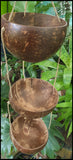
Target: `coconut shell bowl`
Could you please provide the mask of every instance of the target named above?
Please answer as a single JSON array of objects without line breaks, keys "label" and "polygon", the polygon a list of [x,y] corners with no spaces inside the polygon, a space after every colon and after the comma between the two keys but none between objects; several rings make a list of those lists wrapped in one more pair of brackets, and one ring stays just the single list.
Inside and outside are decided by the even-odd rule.
[{"label": "coconut shell bowl", "polygon": [[45,14],[31,13],[27,13],[26,12],[25,17],[23,12],[15,12],[14,11],[13,16],[10,22],[8,20],[10,13],[9,13],[2,15],[1,20],[1,27],[5,26],[4,38],[4,42],[7,49],[10,53],[19,58],[25,61],[30,62],[38,62],[47,59],[57,52],[57,51],[61,46],[63,42],[66,35],[67,24],[64,20],[60,18],[60,23],[58,20],[56,16],[47,15]]},{"label": "coconut shell bowl", "polygon": [[58,94],[56,90],[51,84],[46,81],[36,78],[27,78],[25,79],[20,79],[13,84],[11,88],[12,94],[9,91],[9,100],[12,107],[19,115],[12,123],[10,129],[10,133],[12,141],[15,146],[20,152],[30,155],[30,154],[34,154],[42,150],[46,144],[48,140],[48,132],[47,128],[42,119],[39,118],[45,116],[51,112],[58,102]]},{"label": "coconut shell bowl", "polygon": [[42,150],[46,144],[48,139],[48,131],[46,126],[43,121],[44,120],[38,119],[33,119],[31,123],[30,124],[28,120],[26,121],[27,120],[23,118],[25,117],[19,116],[13,121],[13,122],[11,126],[10,133],[12,141],[16,148],[21,152],[29,155],[34,154]]},{"label": "coconut shell bowl", "polygon": [[20,79],[13,84],[11,89],[12,91],[12,97],[10,93],[9,94],[9,100],[12,107],[15,111],[21,115],[23,115],[29,119],[39,118],[45,116],[51,112],[58,102],[58,94],[56,90],[51,84],[46,81],[36,78],[27,78],[24,80],[25,79]]}]

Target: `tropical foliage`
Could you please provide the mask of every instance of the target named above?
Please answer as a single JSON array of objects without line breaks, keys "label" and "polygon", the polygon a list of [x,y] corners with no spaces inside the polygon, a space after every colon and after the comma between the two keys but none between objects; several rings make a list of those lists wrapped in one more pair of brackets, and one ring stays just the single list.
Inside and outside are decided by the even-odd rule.
[{"label": "tropical foliage", "polygon": [[[63,147],[59,144],[59,140],[63,141],[64,143],[64,138],[60,131],[58,130],[60,129],[64,126],[65,126],[65,130],[67,130],[67,137],[71,136],[72,130],[72,36],[71,17],[72,13],[71,6],[71,1],[55,1],[55,5],[57,10],[60,17],[65,19],[68,23],[68,27],[66,37],[61,49],[61,54],[59,68],[56,82],[55,87],[60,94],[59,98],[59,102],[53,112],[51,126],[49,131],[49,138],[47,144],[41,152],[44,155],[48,155],[46,156],[50,159],[56,158],[57,154],[56,152],[62,148]],[[3,49],[1,55],[1,59],[2,63],[1,68],[2,73],[1,78],[1,128],[1,150],[2,158],[6,158],[13,159],[14,156],[17,151],[12,142],[10,138],[10,134],[9,127],[10,129],[9,123],[6,102],[7,104],[9,93],[9,87],[7,79],[6,68],[5,59],[3,53]],[[60,50],[55,54],[55,55],[47,60],[37,63],[31,63],[25,62],[25,73],[26,77],[40,78],[51,83],[52,85],[54,84],[54,80],[56,73],[59,54]],[[8,63],[8,67],[11,83],[13,84],[17,79],[22,78],[23,78],[22,67],[22,61],[14,57],[8,53],[7,54]],[[51,1],[28,1],[27,6],[27,10],[25,11],[29,12],[42,13],[55,15],[55,13],[51,3]],[[1,1],[1,15],[7,13],[7,12],[11,12],[14,1]],[[16,4],[15,11],[17,12],[24,12],[25,1],[17,1]],[[43,119],[47,127],[48,128],[50,120],[50,114],[46,116]],[[66,94],[62,95],[60,92],[64,90]],[[10,106],[10,110],[12,114],[13,110]]]}]

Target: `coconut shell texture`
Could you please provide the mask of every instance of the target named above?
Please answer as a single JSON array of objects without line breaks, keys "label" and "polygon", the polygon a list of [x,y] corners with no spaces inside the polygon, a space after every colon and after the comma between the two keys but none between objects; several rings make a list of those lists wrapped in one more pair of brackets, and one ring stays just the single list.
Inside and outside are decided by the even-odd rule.
[{"label": "coconut shell texture", "polygon": [[44,120],[39,119],[35,119],[33,120],[29,123],[27,119],[27,121],[23,118],[25,117],[19,116],[12,122],[10,129],[10,133],[12,141],[16,148],[21,152],[27,154],[34,154],[42,150],[45,145],[46,145],[48,138],[48,131],[46,126],[43,121]]},{"label": "coconut shell texture", "polygon": [[56,16],[46,15],[47,14],[31,13],[26,13],[24,18],[24,13],[22,12],[14,12],[13,15],[11,22],[8,21],[9,15],[10,13],[5,14],[1,16],[1,27],[5,26],[4,38],[4,42],[6,47],[9,52],[20,59],[21,59],[28,62],[37,62],[42,61],[49,58],[50,57],[55,53],[57,52],[57,51],[61,46],[65,38],[66,34],[67,24],[64,20],[60,18],[60,21],[62,22],[59,22]]},{"label": "coconut shell texture", "polygon": [[37,78],[27,78],[24,80],[25,79],[20,79],[13,84],[11,89],[12,91],[12,97],[10,92],[9,94],[9,100],[12,108],[18,113],[22,115],[22,114],[29,118],[39,118],[45,116],[51,112],[54,108],[58,102],[58,93],[54,87],[48,82]]}]

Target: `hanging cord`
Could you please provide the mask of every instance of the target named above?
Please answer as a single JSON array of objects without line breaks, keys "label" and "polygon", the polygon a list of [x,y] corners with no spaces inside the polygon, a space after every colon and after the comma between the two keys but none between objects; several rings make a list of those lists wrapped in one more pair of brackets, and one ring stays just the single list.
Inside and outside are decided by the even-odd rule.
[{"label": "hanging cord", "polygon": [[12,97],[11,84],[9,77],[9,73],[8,69],[7,58],[5,48],[4,43],[3,34],[5,30],[5,29],[6,28],[2,27],[1,32],[1,36],[3,47],[4,54],[6,63],[7,76],[7,77],[9,84],[11,96]]},{"label": "hanging cord", "polygon": [[54,88],[56,83],[58,71],[59,67],[59,65],[61,54],[61,48],[60,48],[58,61],[57,69],[55,79],[53,87],[54,85]]},{"label": "hanging cord", "polygon": [[[61,52],[61,49],[60,49],[58,61],[57,69],[55,77],[55,79],[53,87],[53,92],[54,90],[54,89],[57,77],[59,65]],[[61,22],[60,17],[59,19],[58,13],[55,6],[53,1],[51,1],[53,7],[57,17],[59,22]],[[50,120],[48,130],[50,130],[52,119],[52,111],[50,114]]]},{"label": "hanging cord", "polygon": [[[24,65],[25,61],[22,62],[23,72],[24,79],[25,81],[25,76]],[[27,4],[27,0],[25,3],[24,12],[24,17],[26,13]]]},{"label": "hanging cord", "polygon": [[8,20],[10,22],[13,14],[14,8],[15,10],[16,1],[15,1],[11,12]]},{"label": "hanging cord", "polygon": [[55,6],[53,1],[51,1],[53,7],[57,17],[59,22],[61,22],[60,17],[59,19],[58,13]]},{"label": "hanging cord", "polygon": [[[7,73],[7,77],[9,84],[11,96],[12,97],[11,83],[9,78],[9,74],[8,67],[7,58],[5,49],[4,42],[3,34],[5,30],[4,25],[1,29],[1,36],[3,47],[4,54],[5,58],[6,66]],[[7,107],[9,116],[9,120],[10,126],[11,128],[11,118],[9,110],[9,106],[10,102],[8,100],[7,105]],[[14,5],[12,9],[12,11],[9,17],[8,21],[12,21],[11,20],[15,6],[16,2],[15,0]]]},{"label": "hanging cord", "polygon": [[[1,29],[1,36],[3,47],[4,54],[6,63],[7,76],[7,77],[9,84],[11,96],[12,98],[12,96],[11,83],[9,78],[9,74],[8,67],[7,58],[5,49],[4,42],[3,34],[5,30],[4,25]],[[15,7],[16,1],[15,1],[10,15],[8,21],[10,21],[12,17],[13,13]]]},{"label": "hanging cord", "polygon": [[25,61],[21,62],[23,63],[23,71],[24,81],[25,79],[25,74],[24,65]]},{"label": "hanging cord", "polygon": [[8,101],[7,104],[7,106],[9,118],[10,130],[12,138],[13,140],[14,138],[12,132],[12,128],[11,121],[11,117],[9,107],[10,101]]},{"label": "hanging cord", "polygon": [[7,106],[9,118],[10,130],[12,138],[14,138],[12,132],[12,128],[11,121],[11,117],[9,107],[10,101],[8,101],[7,104]]},{"label": "hanging cord", "polygon": [[24,12],[24,17],[26,13],[27,4],[27,0],[25,3]]},{"label": "hanging cord", "polygon": [[[56,73],[54,83],[53,87],[53,91],[54,93],[54,88],[56,83],[57,77],[59,66],[60,59],[61,53],[61,48],[60,48],[58,61]],[[52,111],[50,114],[50,120],[48,130],[50,130],[52,119]]]},{"label": "hanging cord", "polygon": [[[9,115],[9,124],[10,124],[10,135],[11,135],[11,138],[15,140],[14,136],[12,131],[12,124],[11,124],[11,115],[10,115],[9,104],[10,104],[10,101],[7,102],[8,115]],[[21,145],[16,141],[17,145],[21,147]],[[27,134],[29,133],[29,130],[28,130],[28,133]],[[29,128],[28,129],[29,129]]]}]

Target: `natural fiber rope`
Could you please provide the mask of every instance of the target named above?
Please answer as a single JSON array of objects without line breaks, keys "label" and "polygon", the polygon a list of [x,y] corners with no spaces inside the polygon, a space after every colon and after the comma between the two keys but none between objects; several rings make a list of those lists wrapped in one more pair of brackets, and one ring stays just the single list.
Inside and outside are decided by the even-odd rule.
[{"label": "natural fiber rope", "polygon": [[61,22],[60,17],[59,19],[58,13],[55,6],[53,1],[51,1],[53,7],[57,17],[59,22]]},{"label": "natural fiber rope", "polygon": [[15,1],[11,12],[9,17],[8,21],[12,21],[11,20],[13,14],[14,8],[15,10],[16,1]]},{"label": "natural fiber rope", "polygon": [[[56,73],[54,82],[53,89],[54,92],[54,88],[56,83],[57,77],[59,66],[60,59],[61,53],[61,48],[60,48],[58,61]],[[48,130],[50,130],[52,119],[52,111],[50,114],[50,120]]]},{"label": "natural fiber rope", "polygon": [[[7,76],[9,84],[11,96],[12,97],[11,84],[9,77],[9,73],[8,68],[7,58],[5,49],[4,42],[3,34],[5,30],[4,25],[1,29],[1,36],[3,47],[4,53],[6,64]],[[11,12],[8,20],[9,22],[11,20],[13,13],[15,7],[16,1],[15,1]]]},{"label": "natural fiber rope", "polygon": [[8,66],[6,53],[4,43],[3,34],[5,30],[4,26],[3,28],[2,26],[1,32],[1,36],[3,47],[4,53],[6,64],[7,76],[7,77],[9,84],[11,96],[12,96],[11,85],[10,78],[9,80],[9,75]]},{"label": "natural fiber rope", "polygon": [[57,77],[59,66],[60,59],[61,53],[61,48],[60,48],[58,61],[57,69],[55,77],[54,85],[53,86],[55,87]]},{"label": "natural fiber rope", "polygon": [[[57,77],[59,65],[61,52],[61,49],[60,49],[58,61],[57,69],[55,77],[55,79],[53,87],[53,92],[54,90],[54,89]],[[53,1],[51,1],[53,7],[57,17],[59,22],[61,22],[59,17],[58,14],[58,13],[55,6]],[[48,130],[50,130],[52,119],[52,111],[50,114],[50,120]]]},{"label": "natural fiber rope", "polygon": [[[4,25],[1,29],[1,36],[3,47],[3,48],[5,59],[6,64],[7,76],[9,84],[11,96],[12,97],[11,83],[9,78],[9,74],[8,67],[7,58],[5,49],[4,42],[3,34],[5,30]],[[7,106],[9,117],[10,129],[11,127],[11,118],[10,114],[9,107],[10,102],[8,100],[7,105]],[[15,1],[11,12],[9,17],[8,21],[12,21],[11,20],[13,13],[15,7],[16,1]]]},{"label": "natural fiber rope", "polygon": [[[6,67],[7,71],[8,79],[10,88],[11,96],[12,94],[11,87],[11,83],[10,82],[8,69],[7,58],[6,56],[5,47],[4,48],[3,46],[5,56],[6,63],[7,69]],[[9,109],[9,105],[10,103],[8,100],[7,105],[7,106],[9,117],[10,129],[11,127],[11,117]],[[9,17],[8,21],[12,21],[11,20],[13,13],[16,3],[16,1],[15,1],[11,12]],[[5,28],[3,26],[1,31],[2,35],[2,41],[3,45],[4,46],[3,35],[4,30],[5,32]],[[24,17],[25,15],[27,5],[27,1],[26,0],[24,12]],[[23,69],[24,81],[25,79],[24,66],[24,60],[23,62]],[[12,132],[12,129],[11,130]]]},{"label": "natural fiber rope", "polygon": [[24,81],[25,79],[25,74],[24,65],[25,61],[23,61],[23,71]]},{"label": "natural fiber rope", "polygon": [[50,120],[48,130],[50,130],[52,119],[52,111],[50,114]]},{"label": "natural fiber rope", "polygon": [[[25,61],[21,62],[23,63],[22,67],[23,65],[23,73],[24,79],[25,81],[25,76],[24,65]],[[24,17],[26,13],[27,4],[27,0],[25,3],[24,12]]]},{"label": "natural fiber rope", "polygon": [[24,12],[24,17],[26,13],[27,4],[27,0],[25,3]]}]

